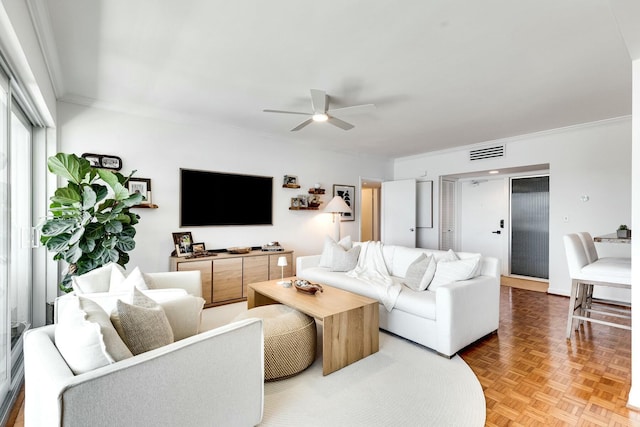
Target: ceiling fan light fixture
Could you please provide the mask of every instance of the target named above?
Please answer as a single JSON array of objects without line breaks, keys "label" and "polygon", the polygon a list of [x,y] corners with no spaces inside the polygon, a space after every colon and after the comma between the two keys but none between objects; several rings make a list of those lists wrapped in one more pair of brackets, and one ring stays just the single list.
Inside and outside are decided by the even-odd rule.
[{"label": "ceiling fan light fixture", "polygon": [[317,113],[312,116],[313,121],[320,122],[324,122],[328,120],[328,115],[323,113]]}]

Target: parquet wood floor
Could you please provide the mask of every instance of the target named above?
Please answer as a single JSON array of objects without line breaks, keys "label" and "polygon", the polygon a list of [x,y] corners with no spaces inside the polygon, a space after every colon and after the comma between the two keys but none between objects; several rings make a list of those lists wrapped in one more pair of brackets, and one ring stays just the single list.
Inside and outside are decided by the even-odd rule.
[{"label": "parquet wood floor", "polygon": [[[626,408],[629,389],[631,368],[630,331],[594,324],[585,325],[567,341],[565,336],[568,305],[568,298],[514,287],[502,286],[500,324],[498,333],[484,339],[459,353],[478,377],[484,391],[487,408],[487,426],[640,426],[640,413]],[[18,399],[13,412],[14,427],[24,427],[23,399]]]},{"label": "parquet wood floor", "polygon": [[626,408],[630,384],[631,362],[630,331],[591,323],[581,326],[579,331],[574,333],[570,342],[566,338],[568,298],[502,285],[500,323],[498,333],[484,339],[459,353],[478,377],[484,391],[487,408],[487,426],[640,426],[640,413]]}]

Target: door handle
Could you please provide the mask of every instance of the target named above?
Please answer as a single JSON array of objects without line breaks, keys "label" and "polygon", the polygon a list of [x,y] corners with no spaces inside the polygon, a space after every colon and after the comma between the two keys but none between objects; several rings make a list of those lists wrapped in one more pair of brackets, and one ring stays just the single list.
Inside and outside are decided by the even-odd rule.
[{"label": "door handle", "polygon": [[501,234],[501,230],[498,230],[496,231],[491,232],[494,234]]}]

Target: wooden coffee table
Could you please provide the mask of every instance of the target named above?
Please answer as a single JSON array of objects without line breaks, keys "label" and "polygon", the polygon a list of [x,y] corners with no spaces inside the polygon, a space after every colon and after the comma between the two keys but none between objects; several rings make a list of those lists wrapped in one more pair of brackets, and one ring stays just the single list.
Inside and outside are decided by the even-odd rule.
[{"label": "wooden coffee table", "polygon": [[[372,299],[322,284],[323,292],[312,295],[297,291],[293,285],[287,288],[277,284],[278,280],[264,281],[248,284],[247,304],[249,309],[258,306],[280,303],[296,309],[321,321],[323,330],[323,375],[329,374],[378,351],[379,347],[379,319],[378,302]],[[296,277],[286,278],[293,281]]]}]

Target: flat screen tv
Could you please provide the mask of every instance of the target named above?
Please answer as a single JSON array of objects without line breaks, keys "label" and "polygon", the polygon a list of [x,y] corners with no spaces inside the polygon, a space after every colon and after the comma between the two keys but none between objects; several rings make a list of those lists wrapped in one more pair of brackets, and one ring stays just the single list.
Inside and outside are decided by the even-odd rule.
[{"label": "flat screen tv", "polygon": [[273,177],[238,174],[188,169],[180,169],[180,226],[229,226],[252,225],[272,225]]}]

